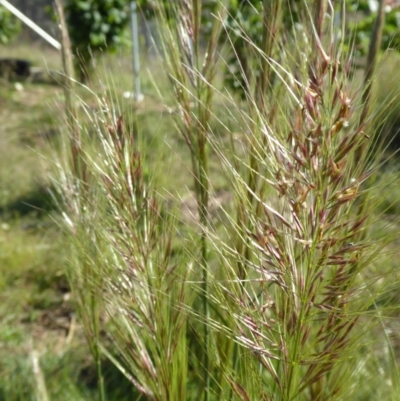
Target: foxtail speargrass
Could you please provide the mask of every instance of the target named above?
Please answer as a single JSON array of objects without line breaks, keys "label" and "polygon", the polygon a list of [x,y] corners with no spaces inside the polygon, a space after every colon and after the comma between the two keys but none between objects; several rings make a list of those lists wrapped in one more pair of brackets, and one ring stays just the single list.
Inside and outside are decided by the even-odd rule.
[{"label": "foxtail speargrass", "polygon": [[[195,221],[188,222],[161,197],[159,188],[152,187],[156,172],[150,169],[128,116],[119,114],[120,105],[92,92],[97,103],[95,111],[82,101],[80,114],[73,125],[80,137],[79,155],[67,156],[59,171],[59,188],[64,200],[63,213],[69,229],[67,239],[73,249],[68,273],[85,333],[99,364],[101,355],[110,359],[148,400],[272,400],[276,401],[365,399],[356,384],[369,379],[369,366],[378,361],[395,365],[395,355],[385,329],[385,310],[380,301],[387,285],[387,266],[381,273],[383,253],[389,247],[390,231],[378,238],[375,228],[380,199],[374,178],[382,163],[381,154],[374,153],[380,140],[374,129],[374,115],[366,113],[357,83],[350,78],[351,55],[346,54],[345,32],[334,24],[335,6],[329,1],[302,2],[304,12],[289,23],[293,2],[264,1],[262,43],[258,47],[244,27],[234,25],[245,44],[252,71],[237,80],[244,83],[242,98],[218,86],[217,66],[223,63],[220,54],[230,50],[231,27],[225,21],[231,11],[221,2],[212,10],[212,30],[202,35],[202,20],[206,11],[201,0],[181,0],[171,3],[157,2],[162,55],[171,87],[176,132],[183,138],[192,164],[186,178],[192,181],[198,212]],[[230,195],[216,218],[211,212],[210,203],[216,178],[225,177],[224,188]],[[386,396],[398,392],[398,374],[393,368],[389,388],[380,392]],[[371,332],[387,345],[389,352],[375,350]],[[84,168],[84,175],[74,167],[74,156]],[[210,169],[210,160],[218,160],[218,172]]]}]

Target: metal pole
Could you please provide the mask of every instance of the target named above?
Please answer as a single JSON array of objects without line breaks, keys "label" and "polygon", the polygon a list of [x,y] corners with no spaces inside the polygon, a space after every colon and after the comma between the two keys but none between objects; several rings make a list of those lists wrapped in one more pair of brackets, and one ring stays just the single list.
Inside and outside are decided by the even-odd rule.
[{"label": "metal pole", "polygon": [[37,25],[6,0],[0,0],[0,5],[2,5],[33,30],[43,38],[54,47],[59,50],[61,49],[61,44],[53,38]]},{"label": "metal pole", "polygon": [[130,2],[131,20],[132,47],[133,55],[133,63],[134,85],[134,99],[139,102],[143,100],[143,96],[140,89],[140,79],[139,72],[140,68],[139,61],[139,44],[138,33],[137,10],[137,3],[135,0]]}]

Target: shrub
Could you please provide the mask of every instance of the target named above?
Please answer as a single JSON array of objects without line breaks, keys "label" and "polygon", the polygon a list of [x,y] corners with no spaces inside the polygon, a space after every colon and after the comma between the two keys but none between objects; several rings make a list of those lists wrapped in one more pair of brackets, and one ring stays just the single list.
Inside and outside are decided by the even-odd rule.
[{"label": "shrub", "polygon": [[0,5],[0,44],[7,44],[20,33],[21,28],[21,24],[19,20],[12,15],[7,9]]},{"label": "shrub", "polygon": [[114,50],[121,44],[124,31],[129,20],[128,2],[124,0],[68,0],[66,6],[67,23],[72,44],[72,49],[75,55],[76,65],[81,81],[88,80],[90,69],[90,62],[94,54],[100,51],[110,51]]}]

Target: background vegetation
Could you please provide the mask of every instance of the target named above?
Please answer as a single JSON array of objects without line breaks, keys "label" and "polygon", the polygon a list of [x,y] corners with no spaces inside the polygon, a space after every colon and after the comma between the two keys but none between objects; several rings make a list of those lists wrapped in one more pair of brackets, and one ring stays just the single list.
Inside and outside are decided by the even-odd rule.
[{"label": "background vegetation", "polygon": [[20,29],[20,21],[16,18],[7,10],[3,6],[0,9],[0,44],[6,44],[11,40],[19,33]]}]

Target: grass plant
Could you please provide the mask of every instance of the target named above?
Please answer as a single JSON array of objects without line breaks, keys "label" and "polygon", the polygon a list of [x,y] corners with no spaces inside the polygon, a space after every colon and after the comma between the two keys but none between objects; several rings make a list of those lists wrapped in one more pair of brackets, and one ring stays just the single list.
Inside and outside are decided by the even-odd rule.
[{"label": "grass plant", "polygon": [[[156,162],[157,156],[141,132],[137,109],[115,97],[88,90],[87,98],[74,91],[79,108],[67,118],[63,153],[58,157],[55,184],[59,189],[69,255],[68,275],[81,323],[98,368],[100,401],[108,399],[101,365],[107,357],[125,376],[135,390],[148,400],[269,400],[279,401],[365,399],[397,399],[400,392],[395,340],[388,331],[397,307],[391,288],[398,280],[396,268],[389,262],[398,228],[387,221],[380,208],[392,183],[398,182],[395,170],[390,182],[381,179],[382,153],[375,121],[383,115],[370,107],[372,67],[367,70],[366,88],[350,76],[351,54],[346,54],[345,36],[334,23],[335,5],[328,1],[304,2],[304,13],[301,22],[284,31],[280,2],[264,2],[264,32],[261,47],[256,47],[243,28],[241,34],[248,44],[248,55],[259,70],[236,78],[245,83],[243,100],[219,85],[217,70],[223,63],[219,47],[221,33],[230,30],[225,24],[226,8],[222,2],[212,18],[213,28],[202,47],[201,26],[202,2],[198,0],[179,0],[166,10],[160,1],[158,18],[161,32],[163,62],[172,91],[167,103],[175,123],[171,141],[183,140],[187,150],[179,180],[168,176],[168,160],[179,164],[174,153]],[[216,215],[211,212],[216,186],[222,175],[227,196]],[[197,210],[185,219],[181,195],[189,188],[193,191]],[[365,383],[372,381],[377,387],[365,390]],[[371,54],[370,65],[376,64]]]}]

